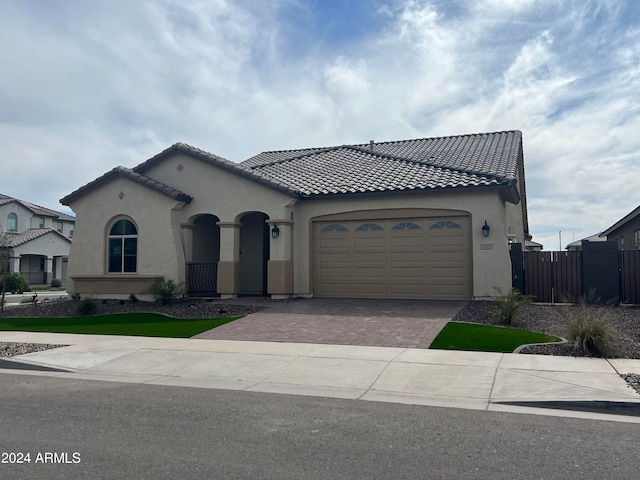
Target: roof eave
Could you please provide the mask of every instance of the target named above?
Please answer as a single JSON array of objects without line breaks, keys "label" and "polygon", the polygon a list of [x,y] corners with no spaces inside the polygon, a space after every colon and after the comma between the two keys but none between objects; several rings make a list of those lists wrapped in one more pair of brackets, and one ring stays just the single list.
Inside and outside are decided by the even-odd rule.
[{"label": "roof eave", "polygon": [[329,198],[350,197],[352,198],[363,197],[386,196],[392,194],[402,195],[423,194],[438,194],[462,192],[467,193],[480,191],[487,192],[503,192],[506,201],[513,203],[518,203],[519,199],[519,195],[516,189],[510,185],[490,185],[468,186],[454,186],[430,188],[411,188],[391,190],[390,189],[382,190],[347,192],[335,192],[312,194],[300,194],[301,199],[318,200]]},{"label": "roof eave", "polygon": [[640,205],[631,212],[599,235],[601,237],[606,237],[610,235],[617,230],[636,217],[640,215]]}]

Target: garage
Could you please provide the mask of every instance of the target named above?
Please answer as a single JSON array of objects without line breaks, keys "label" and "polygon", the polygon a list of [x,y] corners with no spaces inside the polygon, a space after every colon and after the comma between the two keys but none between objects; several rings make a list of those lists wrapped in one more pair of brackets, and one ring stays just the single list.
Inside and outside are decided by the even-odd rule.
[{"label": "garage", "polygon": [[321,297],[365,297],[459,299],[469,299],[472,295],[472,273],[470,219],[468,215],[401,218],[364,218],[340,220],[335,218],[313,222],[313,275],[314,295]]}]

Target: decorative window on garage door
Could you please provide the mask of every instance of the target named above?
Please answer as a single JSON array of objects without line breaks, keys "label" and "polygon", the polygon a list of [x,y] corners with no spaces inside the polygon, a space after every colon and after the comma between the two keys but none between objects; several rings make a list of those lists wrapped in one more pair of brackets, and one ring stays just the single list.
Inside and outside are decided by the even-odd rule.
[{"label": "decorative window on garage door", "polygon": [[383,227],[377,224],[370,223],[366,223],[361,225],[356,228],[356,231],[364,231],[379,230],[383,230]]},{"label": "decorative window on garage door", "polygon": [[394,230],[415,230],[420,229],[422,228],[418,225],[412,222],[404,222],[396,224],[391,228]]},{"label": "decorative window on garage door", "polygon": [[348,230],[346,227],[340,224],[329,224],[322,228],[321,232],[347,232]]},{"label": "decorative window on garage door", "polygon": [[437,229],[444,228],[442,229],[455,228],[461,228],[461,227],[458,223],[451,221],[445,220],[434,223],[430,228],[433,229]]}]

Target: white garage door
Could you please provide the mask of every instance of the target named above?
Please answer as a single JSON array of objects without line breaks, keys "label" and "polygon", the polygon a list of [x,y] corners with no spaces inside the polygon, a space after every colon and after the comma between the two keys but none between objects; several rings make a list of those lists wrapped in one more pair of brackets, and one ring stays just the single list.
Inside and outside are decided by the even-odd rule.
[{"label": "white garage door", "polygon": [[313,223],[314,246],[313,253],[314,295],[324,297],[389,297],[410,298],[465,299],[471,298],[471,284],[472,280],[471,259],[470,221],[468,216],[455,216],[451,217],[351,220],[343,221],[318,221]]}]

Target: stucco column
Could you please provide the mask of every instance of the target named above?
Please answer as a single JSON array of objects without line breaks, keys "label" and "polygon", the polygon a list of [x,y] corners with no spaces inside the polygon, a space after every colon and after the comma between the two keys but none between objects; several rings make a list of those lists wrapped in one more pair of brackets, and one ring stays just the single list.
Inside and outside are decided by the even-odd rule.
[{"label": "stucco column", "polygon": [[239,244],[241,223],[231,222],[216,222],[220,229],[220,259],[218,263],[217,274],[217,291],[221,296],[221,298],[236,298],[239,291]]},{"label": "stucco column", "polygon": [[48,279],[50,284],[53,279],[58,279],[62,282],[62,261],[63,257],[59,256],[55,257],[54,258],[54,265],[53,274],[52,278]]},{"label": "stucco column", "polygon": [[180,225],[182,233],[182,244],[184,253],[185,261],[186,263],[192,262],[193,258],[193,234],[194,224],[184,224],[184,223]]},{"label": "stucco column", "polygon": [[[271,219],[268,220],[270,235],[270,258],[267,265],[268,274],[267,277],[267,293],[274,298],[289,298],[293,293],[293,263],[292,259],[293,243],[293,222],[285,220]],[[276,225],[279,232],[278,237],[274,239],[271,233]]]},{"label": "stucco column", "polygon": [[9,259],[9,271],[13,273],[20,273],[20,257],[18,256],[10,256]]},{"label": "stucco column", "polygon": [[55,260],[51,257],[46,257],[45,262],[45,276],[43,280],[45,285],[50,284],[51,281],[53,277],[53,260]]}]

